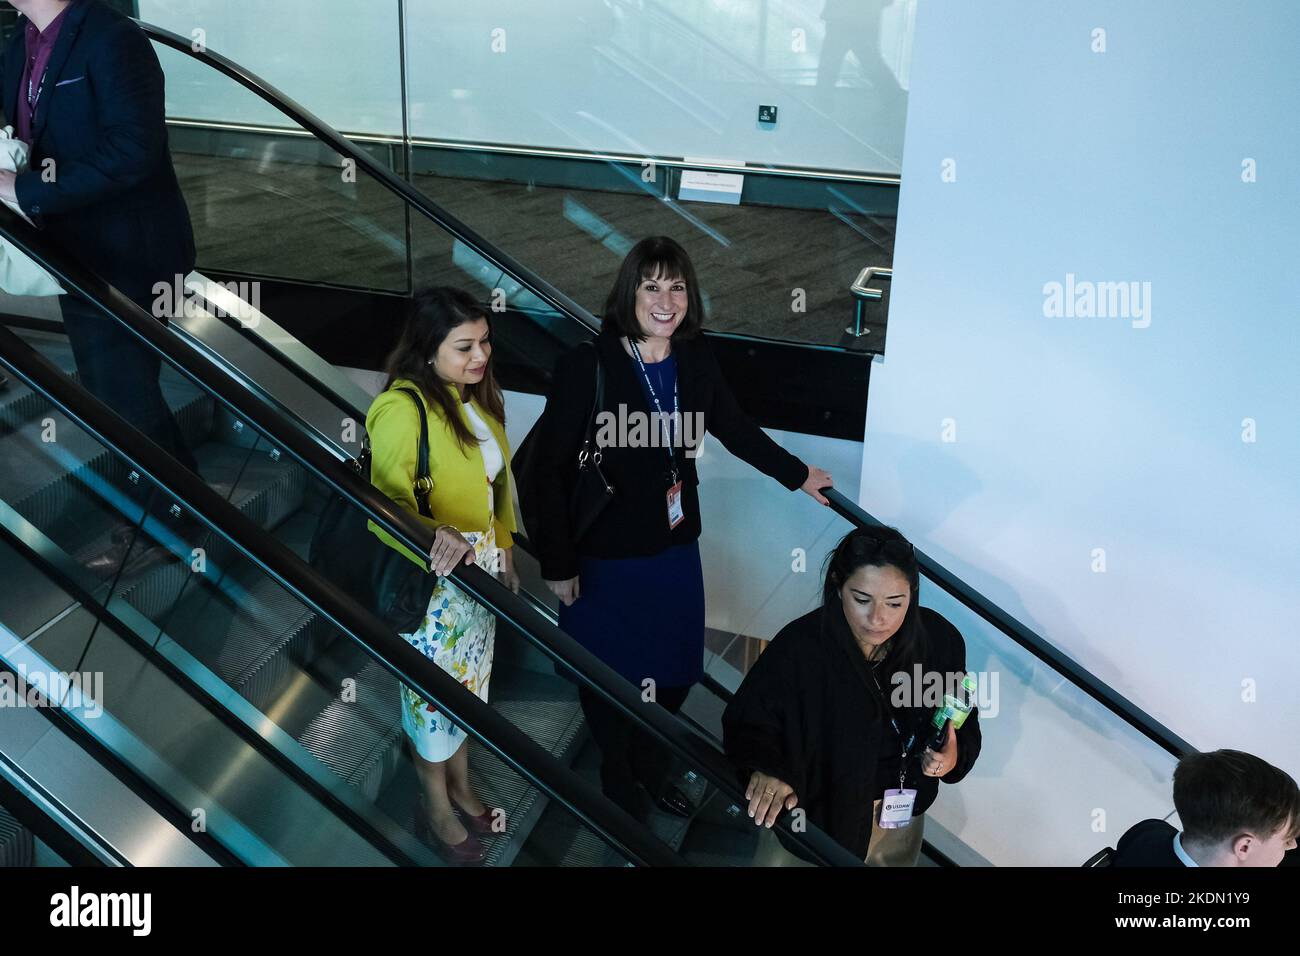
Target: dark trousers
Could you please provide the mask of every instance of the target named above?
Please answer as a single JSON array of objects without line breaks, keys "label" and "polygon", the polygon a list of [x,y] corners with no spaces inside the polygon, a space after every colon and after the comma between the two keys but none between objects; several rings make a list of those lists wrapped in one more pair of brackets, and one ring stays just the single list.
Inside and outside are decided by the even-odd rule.
[{"label": "dark trousers", "polygon": [[[82,386],[188,469],[198,474],[197,463],[163,397],[159,381],[161,358],[117,321],[83,299],[65,295],[61,303],[64,327],[71,346]],[[161,494],[151,495],[152,483],[142,479],[138,484],[128,482],[122,489],[133,501],[153,514],[162,516],[172,503]],[[152,301],[139,303],[148,311],[152,310]]]},{"label": "dark trousers", "polygon": [[[642,731],[619,711],[585,687],[579,687],[579,697],[581,706],[592,734],[601,752],[600,784],[605,795],[638,819],[645,819],[650,808],[646,793],[638,788],[638,782],[651,794],[658,796],[673,766],[673,756],[670,751]],[[656,688],[656,703],[644,703],[645,707],[660,706],[674,715],[679,711],[690,691],[688,686],[679,688]]]}]

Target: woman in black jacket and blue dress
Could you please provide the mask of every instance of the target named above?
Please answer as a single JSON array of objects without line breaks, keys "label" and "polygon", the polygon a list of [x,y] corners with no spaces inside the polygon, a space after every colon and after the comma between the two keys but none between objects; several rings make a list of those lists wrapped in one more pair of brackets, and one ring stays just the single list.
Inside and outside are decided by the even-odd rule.
[{"label": "woman in black jacket and blue dress", "polygon": [[781,811],[802,808],[811,822],[873,866],[913,866],[921,850],[925,813],[937,797],[940,781],[955,785],[970,771],[981,749],[978,709],[973,707],[958,730],[948,721],[941,747],[929,750],[935,712],[943,705],[934,688],[956,696],[965,674],[965,644],[958,630],[936,611],[918,605],[919,570],[912,546],[894,529],[879,527],[850,531],[829,558],[820,607],[783,627],[752,667],[723,716],[724,748],[741,773],[750,817],[762,828],[756,865],[798,865],[801,861],[782,847],[771,828]]},{"label": "woman in black jacket and blue dress", "polygon": [[[540,527],[528,529],[539,551],[542,576],[561,602],[559,626],[642,691],[642,699],[675,713],[703,672],[704,590],[698,543],[701,527],[694,451],[707,429],[730,451],[791,490],[801,489],[825,505],[819,489],[831,485],[831,475],[787,453],[740,410],[701,331],[705,312],[694,268],[682,246],[664,236],[641,240],[626,257],[605,307],[602,329],[593,347],[581,345],[559,358],[537,436],[535,491]],[[664,809],[682,814],[691,811],[682,793],[667,780],[672,759],[605,702],[582,687],[579,698],[602,755],[601,781],[606,795],[643,820],[652,795]],[[601,434],[603,472],[616,493],[589,531],[576,540],[569,511],[578,451],[588,433],[598,360],[606,373],[603,409],[617,420],[649,423],[624,435]]]}]

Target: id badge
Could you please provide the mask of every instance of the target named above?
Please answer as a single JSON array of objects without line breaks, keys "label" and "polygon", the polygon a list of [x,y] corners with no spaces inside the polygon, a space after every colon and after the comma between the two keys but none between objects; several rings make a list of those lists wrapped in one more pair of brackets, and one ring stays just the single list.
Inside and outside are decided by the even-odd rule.
[{"label": "id badge", "polygon": [[909,826],[912,821],[913,811],[917,794],[917,789],[891,789],[884,792],[880,810],[879,827],[883,829],[903,828]]},{"label": "id badge", "polygon": [[682,504],[682,493],[683,483],[679,481],[669,488],[667,492],[667,507],[670,529],[675,528],[684,521],[684,512]]}]

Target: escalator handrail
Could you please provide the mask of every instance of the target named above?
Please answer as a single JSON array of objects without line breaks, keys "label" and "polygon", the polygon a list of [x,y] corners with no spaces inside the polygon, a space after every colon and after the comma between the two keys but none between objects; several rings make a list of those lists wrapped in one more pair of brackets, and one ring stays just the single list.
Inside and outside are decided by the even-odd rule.
[{"label": "escalator handrail", "polygon": [[[136,303],[70,257],[68,253],[10,210],[0,208],[0,235],[60,279],[64,287],[94,303],[202,389],[293,456],[324,484],[343,495],[371,520],[416,554],[429,554],[434,540],[434,532],[309,437],[304,425],[268,407],[184,343]],[[734,769],[722,753],[661,708],[642,706],[641,694],[621,676],[479,566],[461,566],[451,576],[470,595],[639,726],[681,756],[739,806],[745,803]],[[814,859],[830,865],[859,866],[862,862],[813,825],[795,832],[787,814],[775,825]],[[411,645],[389,634],[405,650]]]},{"label": "escalator handrail", "polygon": [[89,591],[85,584],[35,546],[27,536],[0,523],[0,537],[17,549],[47,578],[66,593],[70,599],[95,618],[97,622],[149,661],[224,726],[231,730],[246,746],[270,762],[280,771],[310,794],[399,866],[419,865],[416,860],[368,817],[360,813],[301,767],[275,743],[254,730],[207,690],[192,675],[161,652],[155,641],[147,640],[108,608],[112,592],[101,598]]},{"label": "escalator handrail", "polygon": [[594,334],[599,330],[600,322],[593,314],[538,274],[487,240],[481,235],[375,159],[328,124],[277,88],[230,59],[205,47],[196,50],[193,40],[138,18],[137,23],[150,39],[184,54],[231,78],[308,131],[335,151],[353,162],[391,192],[505,273],[510,275],[548,305]]},{"label": "escalator handrail", "polygon": [[[212,860],[225,867],[241,867],[247,865],[206,828],[196,830],[192,827],[193,819],[189,812],[177,807],[170,798],[151,782],[126,763],[122,758],[61,707],[55,705],[36,708],[40,715],[65,734],[83,751],[161,817],[182,833]],[[21,670],[15,669],[5,657],[0,657],[0,673],[6,673],[15,684],[25,679]],[[13,334],[0,325],[0,336]]]},{"label": "escalator handrail", "polygon": [[[562,766],[527,735],[388,628],[309,565],[116,414],[89,396],[77,383],[7,329],[0,326],[0,356],[23,381],[80,426],[158,484],[217,533],[225,537],[255,564],[363,647],[402,682],[416,689],[501,759],[556,800],[633,861],[649,865],[678,866],[684,861],[574,771]],[[114,289],[112,294],[145,313]]]},{"label": "escalator handrail", "polygon": [[[1035,657],[1049,666],[1166,751],[1179,758],[1196,751],[1189,743],[1101,680],[1080,664],[976,590],[957,575],[914,546],[915,557],[923,575]],[[885,523],[874,517],[838,490],[827,488],[822,491],[835,512],[859,528],[884,527]]]},{"label": "escalator handrail", "polygon": [[124,867],[132,865],[125,855],[87,824],[75,813],[6,754],[0,752],[0,804],[16,819],[51,848],[65,862],[71,866],[104,867]]}]

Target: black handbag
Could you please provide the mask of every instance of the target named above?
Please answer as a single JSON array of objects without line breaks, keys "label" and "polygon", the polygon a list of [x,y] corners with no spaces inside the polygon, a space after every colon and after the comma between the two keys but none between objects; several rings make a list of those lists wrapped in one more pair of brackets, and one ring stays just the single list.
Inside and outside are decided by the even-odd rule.
[{"label": "black handbag", "polygon": [[[423,621],[436,581],[436,576],[412,562],[409,557],[386,544],[368,529],[366,514],[341,493],[332,494],[323,509],[309,548],[309,563],[329,580],[378,616],[398,633],[413,633]],[[415,404],[419,413],[420,429],[416,476],[413,488],[420,515],[432,518],[427,497],[432,487],[429,440],[425,407],[414,390],[401,388]],[[371,456],[367,437],[361,456],[350,464],[366,481],[370,480]]]},{"label": "black handbag", "polygon": [[[594,398],[583,441],[576,457],[576,466],[570,495],[568,520],[574,542],[581,541],[616,494],[601,468],[603,454],[595,439],[596,419],[604,401],[605,377],[603,366],[597,353]],[[536,423],[516,450],[512,462],[519,498],[521,516],[528,533],[535,534],[539,525],[539,504],[536,494],[536,471],[535,450],[538,428]]]}]

